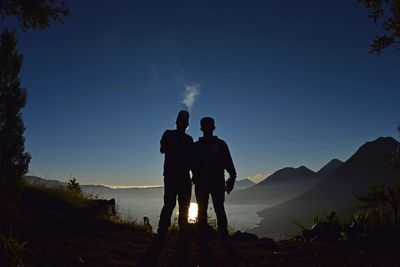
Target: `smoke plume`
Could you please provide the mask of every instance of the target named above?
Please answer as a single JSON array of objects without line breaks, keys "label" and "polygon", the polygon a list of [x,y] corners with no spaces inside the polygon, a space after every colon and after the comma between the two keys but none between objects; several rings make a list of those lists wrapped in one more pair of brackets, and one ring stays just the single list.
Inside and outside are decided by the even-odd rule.
[{"label": "smoke plume", "polygon": [[186,107],[190,112],[196,100],[196,97],[200,95],[200,87],[202,87],[198,84],[194,84],[190,85],[185,85],[185,92],[184,96],[185,96],[182,102]]}]

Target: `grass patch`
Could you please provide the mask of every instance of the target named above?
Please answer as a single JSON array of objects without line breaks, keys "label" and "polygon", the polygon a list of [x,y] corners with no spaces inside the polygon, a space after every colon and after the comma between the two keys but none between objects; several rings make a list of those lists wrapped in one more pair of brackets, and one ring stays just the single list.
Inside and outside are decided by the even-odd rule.
[{"label": "grass patch", "polygon": [[27,246],[28,242],[27,241],[23,242],[18,241],[12,234],[7,235],[0,235],[0,266],[21,266],[19,267],[27,266],[25,258],[29,250]]}]

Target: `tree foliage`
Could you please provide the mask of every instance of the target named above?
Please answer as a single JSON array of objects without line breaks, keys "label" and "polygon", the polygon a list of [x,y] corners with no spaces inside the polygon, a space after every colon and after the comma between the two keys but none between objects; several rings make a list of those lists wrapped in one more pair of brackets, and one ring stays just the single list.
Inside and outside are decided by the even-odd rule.
[{"label": "tree foliage", "polygon": [[368,216],[374,219],[376,224],[390,224],[400,226],[400,218],[399,214],[400,210],[400,181],[396,181],[392,187],[376,186],[372,186],[369,190],[365,195],[355,195],[359,202],[357,207],[366,211]]},{"label": "tree foliage", "polygon": [[27,172],[31,156],[24,151],[24,132],[25,128],[22,119],[21,109],[25,106],[27,97],[25,89],[20,86],[19,74],[22,62],[22,55],[16,50],[16,38],[13,32],[6,30],[0,35],[0,186],[9,186],[16,185]]},{"label": "tree foliage", "polygon": [[75,193],[80,195],[82,194],[82,190],[80,185],[78,181],[74,178],[70,178],[72,179],[68,180],[67,185],[67,189]]},{"label": "tree foliage", "polygon": [[14,16],[18,19],[20,26],[23,30],[40,28],[41,29],[50,27],[52,21],[63,23],[63,18],[69,15],[69,11],[65,4],[65,0],[0,0],[0,15],[3,19],[7,16]]},{"label": "tree foliage", "polygon": [[385,32],[383,35],[377,36],[375,37],[370,46],[370,52],[373,54],[380,54],[386,48],[394,44],[398,44],[400,37],[400,0],[357,0],[363,3],[366,9],[370,11],[368,17],[372,19],[376,24],[383,19],[383,28]]}]

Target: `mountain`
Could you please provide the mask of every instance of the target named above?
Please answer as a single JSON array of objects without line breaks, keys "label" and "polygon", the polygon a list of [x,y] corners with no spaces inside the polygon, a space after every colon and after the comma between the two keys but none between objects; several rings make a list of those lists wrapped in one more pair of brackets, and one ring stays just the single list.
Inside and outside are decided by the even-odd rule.
[{"label": "mountain", "polygon": [[299,181],[303,180],[307,180],[316,176],[316,173],[313,171],[304,166],[301,166],[297,168],[288,167],[281,169],[277,171],[262,181],[258,184],[259,187],[263,187],[273,185],[291,183],[296,183]]},{"label": "mountain", "polygon": [[356,201],[353,195],[356,192],[361,194],[366,192],[370,186],[378,184],[389,185],[393,183],[395,179],[399,177],[399,173],[395,173],[386,160],[387,156],[395,152],[399,144],[396,140],[390,137],[381,137],[371,142],[368,142],[363,145],[345,162],[338,167],[314,186],[293,199],[266,209],[258,213],[260,217],[264,218],[260,223],[253,231],[262,235],[281,235],[294,234],[297,229],[292,222],[294,218],[298,219],[306,224],[311,224],[313,216],[323,213],[329,210],[336,211],[342,216],[349,216],[354,210]]},{"label": "mountain", "polygon": [[238,190],[242,190],[250,187],[255,185],[257,183],[255,183],[249,179],[248,178],[244,178],[246,179],[239,180],[238,179],[235,183],[234,189]]},{"label": "mountain", "polygon": [[320,169],[317,173],[319,176],[324,177],[325,177],[330,174],[336,169],[343,164],[343,162],[337,159],[333,159],[330,161]]},{"label": "mountain", "polygon": [[44,185],[50,187],[66,186],[66,183],[57,180],[53,180],[45,179],[40,177],[34,176],[25,176],[25,180],[29,183],[31,184]]},{"label": "mountain", "polygon": [[317,182],[320,177],[313,171],[304,166],[301,166],[297,168],[287,167],[279,170],[274,173],[259,183],[249,188],[232,193],[230,197],[226,199],[228,203],[237,204],[266,204],[270,205],[285,201],[298,194]]},{"label": "mountain", "polygon": [[[67,182],[62,182],[58,180],[51,180],[36,176],[25,176],[25,180],[29,183],[31,184],[44,185],[48,187],[66,186]],[[112,188],[102,185],[96,185],[90,184],[88,185],[81,185],[82,189],[84,190],[97,192],[98,191],[105,191],[112,190]]]}]

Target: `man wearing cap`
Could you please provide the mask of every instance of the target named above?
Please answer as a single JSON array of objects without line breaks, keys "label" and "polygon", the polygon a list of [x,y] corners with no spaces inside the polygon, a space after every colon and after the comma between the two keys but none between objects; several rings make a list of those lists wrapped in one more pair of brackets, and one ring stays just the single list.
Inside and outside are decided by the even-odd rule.
[{"label": "man wearing cap", "polygon": [[189,113],[184,110],[179,112],[176,121],[176,130],[166,130],[163,135],[160,142],[160,152],[165,155],[164,166],[164,203],[161,212],[157,232],[160,238],[165,237],[171,222],[171,216],[176,204],[176,199],[178,199],[179,211],[179,215],[178,224],[181,231],[185,230],[188,222],[188,210],[190,205],[191,193],[191,186],[190,171],[192,164],[192,160],[193,138],[185,132],[189,125]]},{"label": "man wearing cap", "polygon": [[[227,219],[224,207],[225,191],[229,194],[232,191],[236,177],[236,172],[229,149],[225,142],[212,134],[215,129],[215,123],[213,118],[209,117],[201,118],[201,130],[203,134],[195,144],[194,147],[195,160],[193,174],[193,181],[195,185],[195,190],[198,207],[198,222],[202,239],[204,239],[208,228],[207,221],[207,211],[209,195],[211,195],[214,208],[217,217],[218,229],[222,243],[227,241],[228,234],[227,223]],[[225,170],[230,174],[229,178],[225,183]]]}]

